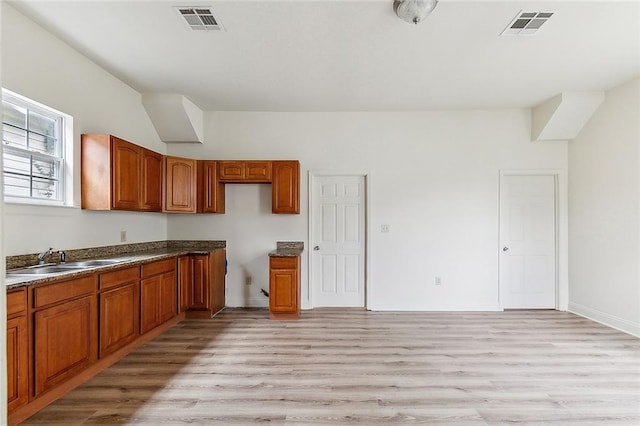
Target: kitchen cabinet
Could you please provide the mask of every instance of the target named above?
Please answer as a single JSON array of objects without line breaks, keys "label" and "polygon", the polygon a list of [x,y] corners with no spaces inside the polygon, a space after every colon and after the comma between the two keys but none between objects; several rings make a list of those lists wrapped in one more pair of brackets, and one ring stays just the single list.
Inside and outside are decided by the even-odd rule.
[{"label": "kitchen cabinet", "polygon": [[140,333],[143,334],[162,324],[177,315],[177,290],[176,259],[172,258],[143,265],[141,269],[140,294]]},{"label": "kitchen cabinet", "polygon": [[219,177],[222,182],[236,182],[271,183],[272,169],[271,161],[233,160],[223,160],[218,162],[219,164]]},{"label": "kitchen cabinet", "polygon": [[162,182],[161,177],[161,163],[162,155],[146,149],[112,135],[104,134],[83,134],[81,138],[81,203],[83,209],[100,210],[161,211]]},{"label": "kitchen cabinet", "polygon": [[177,261],[178,271],[179,300],[178,303],[178,313],[186,312],[189,308],[191,301],[192,271],[191,264],[191,256],[187,255],[179,256]]},{"label": "kitchen cabinet", "polygon": [[7,384],[7,407],[9,413],[28,402],[28,398],[29,342],[27,324],[27,296],[26,289],[24,288],[7,293],[7,320],[6,341],[7,357],[6,362]]},{"label": "kitchen cabinet", "polygon": [[76,375],[97,360],[97,343],[96,274],[84,277],[34,288],[33,293],[34,312],[33,317],[34,349],[34,397],[44,392]]},{"label": "kitchen cabinet", "polygon": [[273,170],[272,191],[272,213],[277,214],[300,214],[299,191],[299,162],[292,160],[290,161],[272,161]]},{"label": "kitchen cabinet", "polygon": [[137,338],[139,334],[140,304],[140,267],[137,266],[100,274],[99,277],[99,357],[102,358],[116,351]]},{"label": "kitchen cabinet", "polygon": [[175,157],[165,157],[164,162],[165,166],[164,171],[164,193],[165,195],[164,212],[190,213],[196,213],[197,193],[197,160]]},{"label": "kitchen cabinet", "polygon": [[186,311],[188,317],[197,318],[210,318],[225,307],[225,272],[226,250],[217,250],[205,255],[194,255],[184,256],[179,259],[180,291],[182,300],[188,298],[188,303],[181,303],[181,308]]},{"label": "kitchen cabinet", "polygon": [[300,311],[300,256],[271,256],[269,259],[270,270],[269,271],[269,310],[271,319],[298,319]]},{"label": "kitchen cabinet", "polygon": [[225,189],[224,184],[219,180],[218,165],[218,161],[200,160],[197,163],[197,170],[198,178],[197,187],[198,191],[197,206],[197,213],[225,213]]},{"label": "kitchen cabinet", "polygon": [[142,149],[141,186],[141,194],[140,209],[144,211],[151,211],[158,212],[162,211],[162,173],[163,155],[157,153],[144,148]]}]

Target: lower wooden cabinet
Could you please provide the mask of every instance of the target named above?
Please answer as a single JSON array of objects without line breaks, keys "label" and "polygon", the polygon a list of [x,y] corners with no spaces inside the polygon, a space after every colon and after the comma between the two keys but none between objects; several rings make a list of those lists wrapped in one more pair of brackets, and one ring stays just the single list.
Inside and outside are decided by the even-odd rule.
[{"label": "lower wooden cabinet", "polygon": [[139,299],[139,282],[136,281],[119,287],[114,289],[102,292],[99,296],[100,303],[99,307],[100,311],[99,352],[99,357],[102,358],[116,351],[137,338],[139,334],[139,314],[140,310]]},{"label": "lower wooden cabinet", "polygon": [[179,297],[178,306],[178,313],[186,312],[189,308],[191,301],[192,274],[191,261],[191,256],[187,255],[178,257],[178,284],[179,288],[178,293]]},{"label": "lower wooden cabinet", "polygon": [[6,362],[7,384],[7,406],[9,413],[28,402],[29,382],[29,344],[27,314],[27,296],[26,287],[7,293],[7,319],[6,342],[7,355]]},{"label": "lower wooden cabinet", "polygon": [[143,334],[158,326],[177,315],[177,287],[176,264],[175,258],[173,259],[150,263],[142,266],[142,278],[140,282],[140,332]]},{"label": "lower wooden cabinet", "polygon": [[192,317],[209,318],[225,307],[225,272],[226,252],[223,248],[206,255],[196,255],[182,256],[179,260],[180,293],[181,297],[180,309],[187,312],[187,316]]},{"label": "lower wooden cabinet", "polygon": [[115,271],[99,274],[99,357],[102,358],[116,351],[137,338],[139,334],[140,301],[140,267],[136,266]]},{"label": "lower wooden cabinet", "polygon": [[269,276],[269,310],[271,319],[298,319],[300,311],[300,256],[282,257],[277,257],[273,256],[269,258],[270,267]]},{"label": "lower wooden cabinet", "polygon": [[34,315],[34,370],[35,374],[34,387],[34,395],[37,396],[80,372],[96,360],[97,356],[97,350],[95,326],[97,322],[96,313],[96,295],[90,295],[37,311]]}]

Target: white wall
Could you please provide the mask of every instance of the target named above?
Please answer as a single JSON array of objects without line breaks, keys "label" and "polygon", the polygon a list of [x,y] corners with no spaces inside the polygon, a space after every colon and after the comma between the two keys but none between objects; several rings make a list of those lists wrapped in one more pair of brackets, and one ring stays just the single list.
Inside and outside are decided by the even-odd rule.
[{"label": "white wall", "polygon": [[608,91],[604,102],[576,139],[569,143],[569,224],[570,310],[580,314],[640,336],[640,123],[640,77],[632,81]]},{"label": "white wall", "polygon": [[[111,133],[161,153],[166,150],[166,145],[160,141],[141,103],[141,95],[3,2],[5,6],[2,17],[2,63],[3,87],[73,116],[74,122],[74,204],[80,206],[79,146],[81,133]],[[140,242],[166,239],[166,215],[155,213],[93,212],[83,211],[78,208],[42,207],[7,204],[5,208],[5,231],[4,236],[6,255],[12,255],[39,252],[49,247],[65,249],[120,244],[120,230],[127,230],[128,242]]]},{"label": "white wall", "polygon": [[[296,216],[270,214],[270,189],[268,185],[227,185],[227,211],[225,215],[189,216],[170,216],[168,223],[168,238],[220,238],[228,240],[228,304],[238,306],[266,305],[266,299],[259,297],[259,287],[268,287],[267,254],[279,239],[303,241],[308,250],[308,171],[367,172],[370,176],[370,259],[371,267],[369,308],[379,310],[498,310],[497,258],[498,238],[498,186],[500,169],[555,169],[567,171],[567,146],[566,142],[530,143],[529,110],[453,111],[386,113],[298,113],[210,112],[205,115],[205,141],[204,145],[170,146],[169,153],[197,158],[225,159],[299,159],[301,163],[301,214]],[[307,251],[303,257],[303,307],[308,306]],[[380,224],[390,224],[390,232],[384,235],[379,232]],[[245,273],[253,277],[253,286],[244,286]],[[435,274],[442,277],[442,285],[436,288],[433,283]]]}]

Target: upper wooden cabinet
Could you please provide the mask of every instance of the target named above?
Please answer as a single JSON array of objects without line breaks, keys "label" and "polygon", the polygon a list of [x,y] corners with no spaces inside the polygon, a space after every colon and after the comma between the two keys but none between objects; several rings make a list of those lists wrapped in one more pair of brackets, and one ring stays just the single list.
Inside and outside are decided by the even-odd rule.
[{"label": "upper wooden cabinet", "polygon": [[218,170],[218,161],[201,160],[197,162],[197,168],[198,180],[197,185],[198,189],[197,202],[197,213],[225,213],[225,188],[223,183],[219,181]]},{"label": "upper wooden cabinet", "polygon": [[223,160],[218,162],[219,166],[219,177],[221,182],[245,182],[266,183],[270,183],[272,178],[272,161],[238,161]]},{"label": "upper wooden cabinet", "polygon": [[168,212],[191,213],[196,213],[197,193],[197,160],[175,157],[165,157],[164,160],[165,167],[164,171],[165,195],[164,211]]},{"label": "upper wooden cabinet", "polygon": [[143,148],[142,150],[141,201],[140,209],[146,211],[155,211],[157,212],[162,210],[162,175],[163,155],[157,153]]},{"label": "upper wooden cabinet", "polygon": [[277,214],[299,214],[299,182],[300,166],[298,161],[240,160],[198,160],[161,155],[109,134],[83,134],[81,147],[82,209],[99,210],[158,211],[170,213],[225,213],[225,183],[272,183],[272,213]]},{"label": "upper wooden cabinet", "polygon": [[162,182],[160,177],[161,173],[162,155],[146,149],[112,135],[104,134],[83,134],[81,138],[81,204],[83,209],[100,210],[161,211]]},{"label": "upper wooden cabinet", "polygon": [[272,191],[272,213],[277,214],[300,214],[299,197],[299,161],[272,161],[273,172]]}]

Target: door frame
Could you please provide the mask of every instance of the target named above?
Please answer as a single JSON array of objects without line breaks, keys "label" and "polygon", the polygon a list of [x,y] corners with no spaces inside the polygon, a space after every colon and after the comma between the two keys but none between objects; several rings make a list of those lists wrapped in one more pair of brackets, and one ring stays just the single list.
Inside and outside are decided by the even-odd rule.
[{"label": "door frame", "polygon": [[567,171],[560,169],[520,169],[518,170],[499,170],[498,222],[497,263],[498,305],[500,310],[504,310],[501,296],[500,267],[500,254],[502,239],[501,230],[501,217],[504,187],[502,179],[506,176],[554,176],[555,202],[555,277],[555,310],[568,311],[568,212]]},{"label": "door frame", "polygon": [[367,311],[370,304],[370,290],[369,286],[370,268],[370,237],[371,232],[370,227],[370,212],[371,176],[369,172],[347,171],[348,172],[326,171],[317,171],[309,170],[308,175],[308,238],[309,244],[308,267],[308,292],[307,292],[309,308],[314,308],[313,301],[313,262],[311,258],[312,254],[314,237],[313,225],[314,215],[313,207],[314,197],[313,187],[316,180],[320,177],[356,176],[363,177],[365,189],[364,196],[364,218],[365,222],[364,231],[364,293],[364,307]]}]

